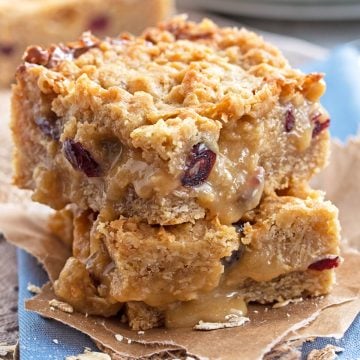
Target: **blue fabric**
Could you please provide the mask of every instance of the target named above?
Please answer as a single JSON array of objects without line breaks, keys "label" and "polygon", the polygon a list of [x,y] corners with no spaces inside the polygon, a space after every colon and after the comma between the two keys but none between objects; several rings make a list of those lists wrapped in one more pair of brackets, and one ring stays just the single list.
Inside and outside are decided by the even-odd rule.
[{"label": "blue fabric", "polygon": [[[24,309],[24,301],[33,296],[27,289],[28,283],[41,286],[48,281],[47,275],[42,268],[33,257],[21,250],[18,250],[19,286],[19,302],[18,306],[19,312],[19,343],[21,360],[32,360],[37,359],[41,360],[50,359],[63,360],[65,356],[78,354],[83,352],[85,346],[96,350],[96,347],[89,337],[73,329],[54,320],[45,319],[35,313],[29,312]],[[58,344],[54,344],[54,339],[58,340]]]},{"label": "blue fabric", "polygon": [[323,61],[303,66],[301,69],[308,73],[314,71],[326,73],[325,79],[327,84],[327,90],[322,99],[322,103],[326,109],[330,112],[331,122],[330,130],[332,135],[344,141],[349,135],[356,134],[359,129],[360,119],[360,41],[334,49],[328,58]]},{"label": "blue fabric", "polygon": [[[19,316],[21,360],[38,359],[64,359],[65,356],[82,352],[85,346],[95,349],[94,345],[88,337],[64,325],[52,320],[46,320],[35,314],[24,310],[24,300],[32,296],[26,289],[29,282],[40,286],[47,281],[46,274],[33,258],[19,249],[18,253],[19,275]],[[318,71],[325,72],[328,89],[323,99],[323,103],[330,113],[332,121],[331,126],[332,135],[344,141],[348,136],[357,132],[360,121],[360,54],[355,43],[335,49],[325,61],[304,66],[303,71]],[[341,341],[327,338],[320,338],[313,342],[304,344],[303,348],[304,360],[311,349],[322,348],[330,342],[346,349],[343,353],[339,354],[339,358],[349,360],[360,359],[360,317],[359,315]],[[59,343],[55,344],[52,339],[57,339]]]}]

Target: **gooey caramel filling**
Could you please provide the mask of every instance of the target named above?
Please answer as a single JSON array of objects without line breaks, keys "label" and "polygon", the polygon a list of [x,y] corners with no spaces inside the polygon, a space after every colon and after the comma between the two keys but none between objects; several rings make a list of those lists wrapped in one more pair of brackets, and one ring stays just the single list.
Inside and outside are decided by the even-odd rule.
[{"label": "gooey caramel filling", "polygon": [[227,317],[232,314],[240,316],[246,315],[247,309],[245,301],[238,293],[238,291],[230,291],[227,289],[220,287],[209,293],[201,295],[198,299],[186,302],[177,303],[170,306],[165,312],[165,325],[169,328],[192,327],[201,321],[207,322],[222,323],[227,321]]}]

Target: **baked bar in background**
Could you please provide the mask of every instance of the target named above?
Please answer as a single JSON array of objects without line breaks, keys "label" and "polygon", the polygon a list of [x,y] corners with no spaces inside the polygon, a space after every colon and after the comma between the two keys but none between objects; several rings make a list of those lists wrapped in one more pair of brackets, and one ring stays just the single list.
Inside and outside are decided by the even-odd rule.
[{"label": "baked bar in background", "polygon": [[83,32],[89,30],[100,36],[114,36],[123,31],[139,33],[146,27],[153,25],[169,16],[173,10],[173,0],[20,0],[16,1],[6,0],[0,0],[0,86],[4,87],[9,85],[14,79],[14,72],[27,46],[34,43],[43,46],[75,39]]}]

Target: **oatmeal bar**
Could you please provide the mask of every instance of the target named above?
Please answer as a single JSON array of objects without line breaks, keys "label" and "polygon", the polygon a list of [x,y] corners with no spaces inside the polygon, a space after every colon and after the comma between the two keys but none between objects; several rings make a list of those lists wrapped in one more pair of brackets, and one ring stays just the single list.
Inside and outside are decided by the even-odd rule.
[{"label": "oatmeal bar", "polygon": [[327,163],[329,142],[329,117],[318,101],[325,88],[321,74],[305,74],[291,68],[280,52],[257,35],[244,29],[220,28],[207,19],[197,25],[179,17],[147,30],[138,38],[128,34],[101,40],[86,32],[79,41],[47,48],[29,47],[17,72],[17,82],[13,90],[12,123],[15,145],[15,185],[34,190],[33,199],[59,210],[72,203],[84,210],[98,211],[105,222],[121,217],[138,218],[150,224],[173,225],[218,217],[221,224],[230,225],[259,204],[262,194],[270,194],[275,190],[288,188],[301,181],[307,181]]},{"label": "oatmeal bar", "polygon": [[74,39],[84,31],[91,30],[96,34],[103,36],[107,35],[114,36],[125,30],[139,33],[147,26],[151,26],[168,16],[172,9],[172,0],[166,0],[32,0],[19,0],[15,2],[10,0],[0,0],[0,86],[8,86],[13,79],[13,75],[24,51],[28,45],[35,43],[41,45],[45,45]]},{"label": "oatmeal bar", "polygon": [[128,303],[126,310],[130,325],[135,329],[145,329],[165,323],[168,327],[191,326],[200,320],[219,321],[233,309],[238,309],[245,313],[247,302],[270,303],[303,296],[326,294],[334,283],[334,268],[339,265],[339,228],[336,209],[329,201],[324,201],[321,193],[308,190],[299,197],[274,195],[264,198],[259,207],[246,213],[240,222],[232,226],[222,225],[216,220],[209,221],[199,220],[192,224],[188,223],[174,226],[152,226],[133,218],[123,218],[108,222],[103,222],[89,213],[81,214],[75,222],[74,257],[69,259],[55,286],[56,294],[82,312],[85,307],[90,314],[104,314],[82,297],[80,304],[69,295],[68,288],[80,288],[77,284],[79,278],[72,276],[81,265],[99,289],[98,296]]}]

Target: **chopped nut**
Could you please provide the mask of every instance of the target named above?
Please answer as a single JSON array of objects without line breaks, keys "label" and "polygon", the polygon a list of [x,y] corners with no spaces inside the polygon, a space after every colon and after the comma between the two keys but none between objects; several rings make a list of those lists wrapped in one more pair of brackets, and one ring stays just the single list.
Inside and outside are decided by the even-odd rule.
[{"label": "chopped nut", "polygon": [[28,282],[27,289],[28,291],[34,294],[39,294],[41,292],[41,288],[33,284],[29,283]]},{"label": "chopped nut", "polygon": [[51,308],[55,308],[64,312],[69,313],[73,313],[74,311],[73,307],[69,304],[61,301],[55,300],[57,299],[53,299],[49,301],[49,304]]},{"label": "chopped nut", "polygon": [[207,331],[219,329],[226,328],[238,327],[243,325],[250,320],[249,318],[241,316],[234,314],[230,314],[225,317],[227,321],[225,322],[219,323],[205,322],[201,321],[196,325],[194,327],[195,330],[202,330]]},{"label": "chopped nut", "polygon": [[45,49],[42,48],[38,46],[27,47],[24,57],[24,61],[29,63],[41,65],[45,65],[48,63],[49,59],[49,52]]}]

